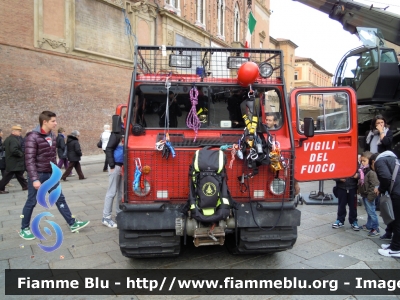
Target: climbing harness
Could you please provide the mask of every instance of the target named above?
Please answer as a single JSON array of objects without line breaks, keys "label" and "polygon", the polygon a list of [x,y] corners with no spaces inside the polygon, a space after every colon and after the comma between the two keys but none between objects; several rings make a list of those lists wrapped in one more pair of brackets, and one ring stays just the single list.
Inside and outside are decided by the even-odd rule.
[{"label": "climbing harness", "polygon": [[[242,110],[243,115],[242,118],[244,119],[245,125],[245,130],[247,129],[248,135],[247,133],[247,138],[246,142],[248,143],[249,147],[253,147],[254,138],[256,134],[256,131],[258,123],[258,111],[254,104],[255,100],[255,94],[250,85],[250,90],[248,93],[248,100],[247,100],[243,102],[245,106]],[[248,112],[246,111],[248,108]],[[259,102],[258,105],[259,107]]]},{"label": "climbing harness", "polygon": [[201,123],[196,110],[196,106],[198,103],[198,96],[199,92],[194,84],[193,86],[189,93],[192,106],[190,110],[186,121],[187,127],[193,129],[195,133],[194,141],[192,142],[195,142],[197,137],[198,131],[201,125]]}]

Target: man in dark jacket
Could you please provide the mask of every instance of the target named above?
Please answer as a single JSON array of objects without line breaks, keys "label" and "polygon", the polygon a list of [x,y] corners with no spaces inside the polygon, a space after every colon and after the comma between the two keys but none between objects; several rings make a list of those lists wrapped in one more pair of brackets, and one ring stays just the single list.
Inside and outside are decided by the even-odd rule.
[{"label": "man in dark jacket", "polygon": [[11,135],[4,140],[3,146],[5,150],[5,155],[6,171],[5,175],[0,182],[0,194],[6,194],[10,192],[5,191],[5,187],[13,177],[15,175],[23,190],[27,190],[27,182],[23,175],[25,170],[24,159],[24,153],[21,146],[20,139],[22,128],[17,125],[12,127]]},{"label": "man in dark jacket", "polygon": [[71,172],[74,167],[79,177],[79,180],[83,180],[88,178],[83,176],[84,175],[81,168],[80,162],[82,154],[80,144],[78,139],[80,135],[79,131],[75,130],[67,137],[67,157],[69,162],[69,166],[68,167],[65,171],[61,179],[65,181],[67,181],[66,177],[68,177],[71,173]]},{"label": "man in dark jacket", "polygon": [[56,139],[57,154],[59,158],[59,160],[57,166],[61,169],[64,164],[65,169],[67,169],[69,165],[68,163],[67,154],[67,147],[65,141],[65,131],[64,129],[60,127],[58,130],[58,135]]},{"label": "man in dark jacket", "polygon": [[[39,116],[39,120],[40,126],[36,127],[33,131],[27,134],[25,146],[25,162],[28,174],[28,197],[22,212],[22,219],[21,230],[19,234],[24,240],[33,240],[35,237],[29,228],[32,214],[37,202],[37,194],[38,190],[43,183],[50,179],[52,172],[52,167],[51,162],[56,166],[56,138],[52,131],[57,125],[55,113],[48,111],[43,111]],[[72,232],[82,229],[89,224],[89,221],[79,221],[73,218],[61,190],[60,195],[55,204],[62,215],[68,224]],[[58,187],[58,183],[50,189],[49,193]]]},{"label": "man in dark jacket", "polygon": [[349,208],[349,221],[353,230],[358,231],[360,230],[357,220],[357,188],[358,180],[353,177],[348,177],[350,178],[338,179],[336,181],[337,191],[338,205],[337,218],[336,222],[332,224],[332,228],[339,228],[344,226],[344,223],[347,212],[346,209],[347,204]]},{"label": "man in dark jacket", "polygon": [[375,155],[371,156],[370,160],[371,168],[376,172],[380,183],[377,189],[377,195],[382,194],[389,193],[392,201],[393,209],[395,220],[390,223],[393,232],[393,236],[390,244],[382,244],[380,249],[378,251],[382,256],[400,257],[400,183],[399,170],[396,175],[394,184],[392,190],[390,191],[392,177],[396,163],[399,163],[395,154],[390,151],[385,151],[377,156],[374,161]]}]

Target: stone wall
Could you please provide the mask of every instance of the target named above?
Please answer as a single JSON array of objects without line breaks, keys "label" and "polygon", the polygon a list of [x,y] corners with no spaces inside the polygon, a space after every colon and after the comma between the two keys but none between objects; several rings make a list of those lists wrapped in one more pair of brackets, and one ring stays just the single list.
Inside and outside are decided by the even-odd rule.
[{"label": "stone wall", "polygon": [[7,137],[10,132],[11,126],[18,123],[22,125],[24,134],[26,129],[31,128],[38,124],[38,116],[41,111],[48,109],[57,113],[58,126],[65,128],[68,134],[75,129],[79,130],[81,134],[81,144],[84,154],[97,154],[102,152],[95,146],[103,129],[103,125],[111,122],[111,118],[118,104],[127,102],[130,86],[131,72],[129,68],[84,60],[78,58],[66,57],[43,51],[33,51],[0,44],[0,59],[1,63],[0,74],[0,126]]},{"label": "stone wall", "polygon": [[[73,1],[69,0],[37,0],[33,1],[19,0],[3,0],[1,4],[0,17],[0,125],[5,137],[9,135],[11,126],[15,124],[22,124],[23,132],[34,127],[38,124],[38,116],[41,111],[48,110],[56,112],[59,126],[65,128],[68,134],[75,129],[79,130],[81,134],[80,142],[85,155],[103,153],[95,146],[98,140],[104,124],[109,123],[117,105],[127,102],[130,86],[132,67],[127,64],[108,62],[109,58],[90,57],[84,54],[79,56],[72,52],[71,38],[73,33],[67,25],[74,23],[72,19],[65,19],[72,16],[71,9]],[[75,31],[79,34],[85,34],[81,31]]]}]

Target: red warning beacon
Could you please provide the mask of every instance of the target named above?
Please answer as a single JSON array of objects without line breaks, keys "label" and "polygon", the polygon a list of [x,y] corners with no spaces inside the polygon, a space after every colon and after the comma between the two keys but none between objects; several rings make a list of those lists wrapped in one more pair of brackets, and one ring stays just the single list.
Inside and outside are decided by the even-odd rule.
[{"label": "red warning beacon", "polygon": [[237,74],[238,82],[241,86],[246,87],[255,82],[255,81],[259,75],[259,68],[257,64],[253,62],[247,62],[240,66]]}]

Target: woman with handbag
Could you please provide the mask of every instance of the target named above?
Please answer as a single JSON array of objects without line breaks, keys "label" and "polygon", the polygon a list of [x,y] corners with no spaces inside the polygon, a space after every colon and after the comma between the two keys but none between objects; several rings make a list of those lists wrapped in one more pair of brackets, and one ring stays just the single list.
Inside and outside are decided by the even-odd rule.
[{"label": "woman with handbag", "polygon": [[[370,167],[376,172],[380,183],[378,188],[376,190],[377,195],[383,195],[387,192],[389,192],[393,208],[394,219],[391,223],[393,230],[393,236],[390,244],[382,244],[380,249],[377,252],[383,256],[400,257],[400,179],[398,170],[396,175],[394,173],[398,162],[396,155],[390,151],[386,151],[378,155],[379,154],[375,154],[370,157]],[[392,181],[392,176],[394,179],[393,184],[391,188]]]}]

